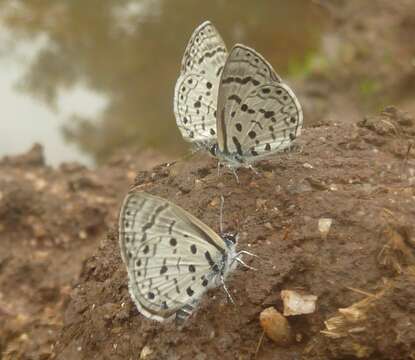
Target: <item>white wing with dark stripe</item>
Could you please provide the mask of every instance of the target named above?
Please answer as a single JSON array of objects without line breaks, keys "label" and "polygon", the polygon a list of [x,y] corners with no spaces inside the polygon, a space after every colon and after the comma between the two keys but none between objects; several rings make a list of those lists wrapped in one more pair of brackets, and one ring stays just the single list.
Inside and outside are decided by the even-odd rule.
[{"label": "white wing with dark stripe", "polygon": [[210,21],[206,21],[196,28],[191,37],[186,48],[182,61],[181,72],[180,76],[176,83],[174,94],[174,111],[178,127],[181,132],[184,139],[193,143],[197,146],[207,147],[216,142],[216,111],[219,81],[227,56],[227,52],[226,47],[219,33]]},{"label": "white wing with dark stripe", "polygon": [[232,50],[226,62],[221,78],[218,99],[217,122],[219,157],[224,156],[224,163],[228,159],[237,159],[242,163],[251,163],[257,160],[268,157],[275,153],[286,149],[300,133],[303,121],[303,116],[300,104],[292,90],[281,79],[275,72],[270,64],[256,51],[243,45],[235,45]]},{"label": "white wing with dark stripe", "polygon": [[122,207],[119,220],[119,239],[122,257],[128,269],[130,294],[140,312],[147,317],[155,320],[162,321],[175,315],[182,320],[189,315],[202,295],[209,287],[216,286],[217,271],[228,251],[223,239],[207,226],[181,208],[166,200],[143,192],[134,192],[127,195]]}]

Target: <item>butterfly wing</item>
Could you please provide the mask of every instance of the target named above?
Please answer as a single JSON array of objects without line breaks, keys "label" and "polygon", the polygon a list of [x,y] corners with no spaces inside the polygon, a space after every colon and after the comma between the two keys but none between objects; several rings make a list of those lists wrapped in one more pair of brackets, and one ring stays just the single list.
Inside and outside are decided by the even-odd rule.
[{"label": "butterfly wing", "polygon": [[218,144],[220,151],[227,153],[234,153],[244,158],[248,164],[253,159],[257,160],[268,156],[284,149],[300,134],[303,118],[301,107],[296,97],[290,88],[284,84],[268,62],[253,49],[240,45],[235,45],[228,58],[223,71],[221,79],[218,102],[217,130]]},{"label": "butterfly wing", "polygon": [[219,82],[220,76],[226,60],[227,54],[226,47],[219,33],[210,21],[206,21],[196,28],[189,41],[182,60],[181,73],[176,83],[174,94],[174,111],[178,127],[181,132],[184,139],[195,144],[210,144],[216,141],[216,110]]},{"label": "butterfly wing", "polygon": [[155,320],[162,321],[174,315],[184,318],[189,315],[203,293],[210,287],[214,286],[214,280],[211,269],[219,262],[227,250],[223,239],[207,226],[183,209],[164,199],[142,192],[134,192],[127,195],[122,207],[119,220],[119,238],[122,257],[128,269],[130,294],[140,312],[147,317]]}]

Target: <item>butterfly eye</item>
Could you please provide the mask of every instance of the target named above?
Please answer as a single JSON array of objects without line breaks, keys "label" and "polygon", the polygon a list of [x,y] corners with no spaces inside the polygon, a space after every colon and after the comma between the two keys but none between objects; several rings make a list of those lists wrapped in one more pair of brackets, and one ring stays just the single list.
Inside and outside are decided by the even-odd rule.
[{"label": "butterfly eye", "polygon": [[216,156],[217,150],[217,144],[212,145],[209,149],[209,152],[214,156]]},{"label": "butterfly eye", "polygon": [[223,234],[222,235],[223,240],[224,239],[227,244],[236,244],[238,235],[236,234],[238,233],[225,233]]}]

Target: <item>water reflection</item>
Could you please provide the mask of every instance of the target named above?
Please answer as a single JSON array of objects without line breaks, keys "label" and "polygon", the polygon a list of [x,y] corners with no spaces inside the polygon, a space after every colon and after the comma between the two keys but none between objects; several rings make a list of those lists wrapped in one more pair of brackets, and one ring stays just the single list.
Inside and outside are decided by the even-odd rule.
[{"label": "water reflection", "polygon": [[283,74],[287,72],[291,63],[298,64],[317,48],[322,27],[322,16],[309,0],[265,0],[258,2],[250,0],[229,1],[221,0],[200,1],[190,0],[71,0],[27,1],[0,0],[1,13],[0,20],[11,32],[16,40],[28,40],[43,36],[48,40],[29,64],[20,82],[20,89],[40,100],[52,108],[59,108],[59,96],[65,91],[74,87],[84,87],[105,98],[107,104],[100,113],[93,116],[77,111],[76,107],[63,128],[64,137],[100,162],[108,158],[117,148],[129,146],[155,147],[168,152],[182,152],[185,146],[175,125],[172,102],[173,90],[185,45],[193,29],[204,20],[209,19],[216,25],[229,48],[234,42],[241,42],[258,50]]}]

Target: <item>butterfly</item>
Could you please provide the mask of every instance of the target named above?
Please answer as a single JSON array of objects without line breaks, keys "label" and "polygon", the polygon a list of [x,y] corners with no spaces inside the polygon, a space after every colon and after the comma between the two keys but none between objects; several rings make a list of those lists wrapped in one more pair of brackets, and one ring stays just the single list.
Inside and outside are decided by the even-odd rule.
[{"label": "butterfly", "polygon": [[[303,122],[303,115],[300,103],[291,88],[284,83],[264,57],[253,49],[237,43],[228,55],[223,51],[213,64],[206,60],[214,52],[205,49],[217,48],[225,49],[219,34],[215,30],[215,36],[204,39],[197,35],[204,24],[214,29],[212,23],[206,22],[196,29],[190,40],[183,59],[191,67],[183,68],[175,89],[175,111],[177,124],[185,139],[198,144],[203,140],[203,145],[222,163],[233,169],[243,166],[250,167],[254,162],[265,159],[290,148],[294,140],[300,135]],[[214,85],[214,92],[210,92],[208,97],[205,87],[207,83]],[[187,76],[194,86],[189,87],[184,80]],[[203,69],[198,67],[203,64]]]},{"label": "butterfly", "polygon": [[197,305],[202,295],[209,289],[222,284],[229,298],[232,299],[223,281],[236,266],[238,262],[249,268],[239,257],[243,254],[255,255],[244,251],[236,251],[237,235],[226,233],[217,234],[210,228],[195,217],[180,207],[165,199],[141,191],[139,192],[130,192],[126,197],[121,208],[119,219],[119,241],[122,258],[127,267],[129,282],[129,292],[140,313],[151,319],[159,321],[175,318],[179,324],[186,320]]}]

